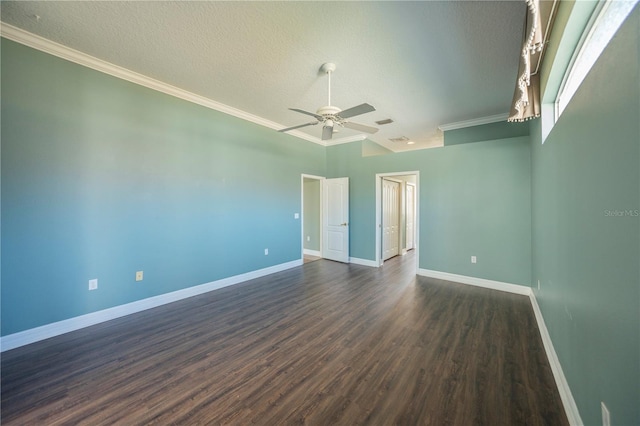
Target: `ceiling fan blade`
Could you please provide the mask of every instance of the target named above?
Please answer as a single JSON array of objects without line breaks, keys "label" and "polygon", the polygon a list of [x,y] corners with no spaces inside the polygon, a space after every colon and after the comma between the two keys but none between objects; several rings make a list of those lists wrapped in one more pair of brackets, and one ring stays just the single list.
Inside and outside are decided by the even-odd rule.
[{"label": "ceiling fan blade", "polygon": [[350,122],[346,122],[346,121],[342,123],[344,127],[372,134],[377,132],[380,129],[373,127],[369,126],[358,123]]},{"label": "ceiling fan blade", "polygon": [[310,112],[303,110],[295,108],[289,108],[289,110],[312,116],[321,121],[325,118],[324,117],[315,113]]},{"label": "ceiling fan blade", "polygon": [[283,129],[277,131],[279,132],[286,132],[290,130],[298,129],[299,128],[313,125],[317,125],[319,122],[315,121],[317,122],[313,122],[299,125],[290,127]]},{"label": "ceiling fan blade", "polygon": [[324,126],[323,129],[322,138],[320,139],[324,140],[328,140],[332,139],[333,130],[333,126]]},{"label": "ceiling fan blade", "polygon": [[359,115],[370,112],[375,111],[374,107],[364,102],[363,104],[344,110],[337,114],[340,118],[347,118]]}]

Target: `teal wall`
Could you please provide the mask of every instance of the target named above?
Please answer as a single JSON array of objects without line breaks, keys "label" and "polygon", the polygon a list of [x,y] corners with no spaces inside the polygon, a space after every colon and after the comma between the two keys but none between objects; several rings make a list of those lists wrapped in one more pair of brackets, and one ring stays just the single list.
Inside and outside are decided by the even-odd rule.
[{"label": "teal wall", "polygon": [[[600,401],[610,409],[612,425],[640,425],[640,216],[640,186],[639,69],[640,9],[635,10],[596,63],[542,145],[539,120],[532,122],[532,174],[533,274],[534,290],[559,359],[584,423],[590,425],[601,425]],[[536,290],[538,279],[542,288]]]},{"label": "teal wall", "polygon": [[[298,259],[301,253],[301,224],[293,216],[301,207],[300,174],[324,175],[326,148],[138,86],[2,39],[1,159],[2,221],[1,298],[2,336],[160,294]],[[88,279],[99,278],[99,290],[88,291]],[[144,270],[144,282],[134,282],[136,270]]]},{"label": "teal wall", "polygon": [[[1,160],[1,332],[3,336],[88,313],[300,258],[300,224],[293,214],[300,211],[300,174],[350,178],[350,256],[375,260],[375,173],[420,171],[420,268],[532,286],[559,358],[585,424],[600,424],[600,400],[610,408],[613,424],[640,424],[640,217],[640,155],[638,46],[640,13],[637,9],[594,67],[542,146],[539,120],[531,122],[531,136],[523,126],[488,125],[445,134],[446,147],[396,154],[376,149],[369,140],[325,148],[118,79],[2,39]],[[99,290],[87,291],[87,280],[98,277]],[[145,280],[136,284],[133,273],[144,269]],[[470,255],[478,256],[478,264],[470,264]]]},{"label": "teal wall", "polygon": [[304,193],[303,197],[304,205],[304,233],[303,235],[304,241],[303,245],[305,249],[320,251],[320,222],[321,218],[320,211],[321,181],[316,179],[311,179],[305,178],[303,182]]},{"label": "teal wall", "polygon": [[[446,147],[395,154],[375,148],[369,140],[326,148],[114,78],[2,39],[1,160],[1,315],[3,336],[88,313],[300,258],[301,226],[292,213],[300,211],[300,174],[350,178],[350,256],[375,260],[375,173],[418,171],[420,175],[420,268],[532,286],[564,371],[585,424],[600,424],[600,400],[609,406],[614,424],[640,424],[640,247],[640,179],[638,59],[639,19],[637,10],[604,53],[542,146],[539,119],[528,126],[496,124],[444,133]],[[87,291],[87,280],[98,277],[99,290]],[[144,269],[145,280],[136,284],[133,273]],[[478,264],[470,264],[470,255],[478,256]]]},{"label": "teal wall", "polygon": [[[525,136],[432,149],[376,156],[363,157],[360,142],[328,147],[327,152],[327,177],[350,177],[350,256],[370,260],[375,260],[375,175],[379,173],[420,171],[420,235],[420,256],[419,263],[421,268],[530,286],[531,268],[531,209],[530,152],[529,137]],[[471,255],[477,256],[478,264],[470,264]]]},{"label": "teal wall", "polygon": [[529,135],[529,127],[528,123],[502,121],[488,124],[475,126],[452,130],[444,132],[444,145],[448,146],[494,139],[502,139]]},{"label": "teal wall", "polygon": [[[351,177],[351,256],[374,260],[375,173],[419,170],[421,172],[421,268],[529,285],[530,275],[530,157],[528,137],[511,138],[409,153],[364,157],[361,142],[325,148],[144,88],[2,39],[2,249],[2,336],[138,300],[301,258],[300,222],[292,214],[300,211],[300,174]],[[98,291],[87,291],[88,279],[99,279]],[[134,282],[136,270],[145,270],[144,281]],[[476,266],[468,262],[471,254],[479,257]]]}]

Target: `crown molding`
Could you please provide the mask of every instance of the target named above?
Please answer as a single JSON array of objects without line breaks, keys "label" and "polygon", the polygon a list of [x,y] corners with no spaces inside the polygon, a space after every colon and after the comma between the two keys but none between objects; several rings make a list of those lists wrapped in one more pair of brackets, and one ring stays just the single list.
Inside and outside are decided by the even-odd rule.
[{"label": "crown molding", "polygon": [[357,141],[361,141],[366,139],[366,136],[362,134],[352,136],[338,139],[332,139],[327,141],[323,141],[325,146],[330,146],[348,143]]},{"label": "crown molding", "polygon": [[[13,41],[35,49],[69,61],[138,85],[193,103],[272,129],[277,130],[285,126],[230,106],[154,79],[89,55],[11,25],[0,21],[0,36]],[[325,146],[325,142],[318,138],[297,130],[294,130],[286,133],[292,136]]]},{"label": "crown molding", "polygon": [[442,131],[447,131],[459,129],[481,125],[493,123],[498,122],[507,121],[508,113],[503,113],[505,114],[500,114],[462,121],[445,124],[439,126],[438,129]]}]

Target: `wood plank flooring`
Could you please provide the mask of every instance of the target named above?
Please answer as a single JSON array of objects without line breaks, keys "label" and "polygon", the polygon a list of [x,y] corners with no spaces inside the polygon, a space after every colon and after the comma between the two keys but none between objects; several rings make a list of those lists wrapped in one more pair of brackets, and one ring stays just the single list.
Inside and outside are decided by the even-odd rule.
[{"label": "wood plank flooring", "polygon": [[567,422],[534,319],[533,312],[526,297],[415,276],[415,261],[412,254],[391,260],[379,269],[320,260],[300,267],[115,320],[3,353],[1,364],[1,421],[3,425],[112,424],[217,424],[414,425],[563,425]]},{"label": "wood plank flooring", "polygon": [[303,263],[308,263],[316,261],[322,259],[321,257],[310,255],[305,254],[303,257]]}]

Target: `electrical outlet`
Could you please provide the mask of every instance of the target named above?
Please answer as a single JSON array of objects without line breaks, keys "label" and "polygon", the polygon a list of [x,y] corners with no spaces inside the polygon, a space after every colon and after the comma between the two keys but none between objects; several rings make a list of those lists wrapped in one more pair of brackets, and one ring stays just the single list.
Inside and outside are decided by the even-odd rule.
[{"label": "electrical outlet", "polygon": [[299,219],[299,213],[294,213],[294,219]]},{"label": "electrical outlet", "polygon": [[602,422],[603,426],[611,426],[610,412],[604,403],[605,402],[601,402],[602,420]]},{"label": "electrical outlet", "polygon": [[264,250],[264,254],[265,256],[269,254],[269,252],[268,248],[265,248]]},{"label": "electrical outlet", "polygon": [[98,287],[98,280],[96,279],[90,279],[88,283],[88,289],[91,290],[96,290]]},{"label": "electrical outlet", "polygon": [[135,275],[135,280],[138,281],[142,281],[143,279],[143,271],[137,271]]},{"label": "electrical outlet", "polygon": [[477,257],[475,256],[471,256],[471,263],[475,264],[476,262],[477,264]]},{"label": "electrical outlet", "polygon": [[307,242],[310,242],[310,236],[307,236]]}]

